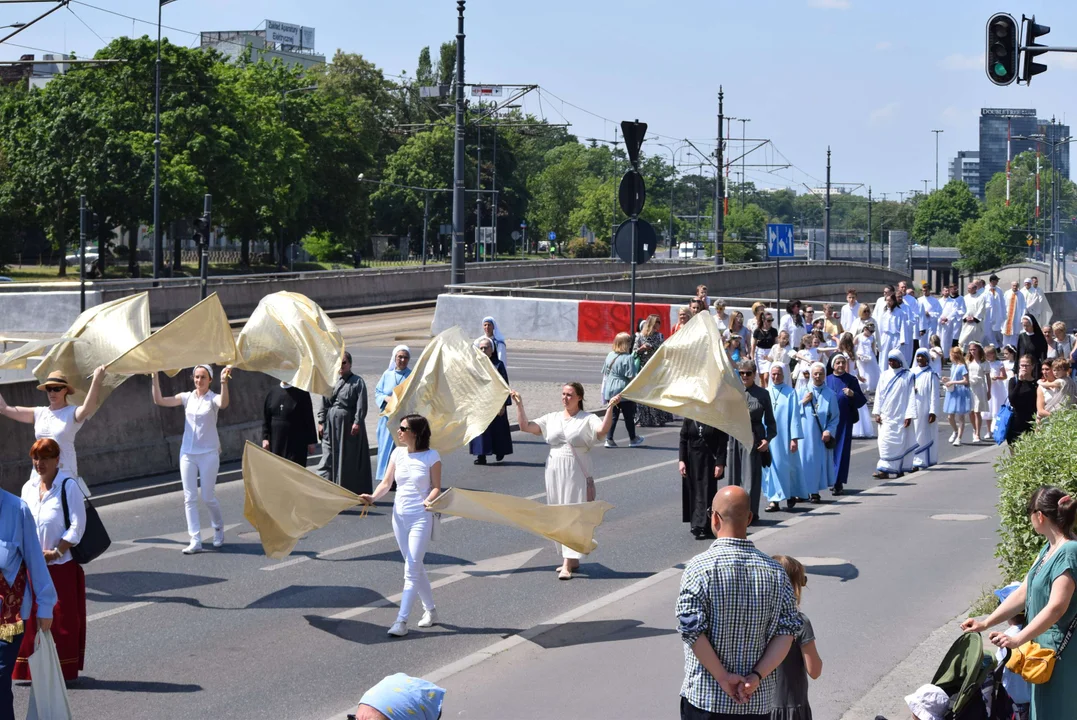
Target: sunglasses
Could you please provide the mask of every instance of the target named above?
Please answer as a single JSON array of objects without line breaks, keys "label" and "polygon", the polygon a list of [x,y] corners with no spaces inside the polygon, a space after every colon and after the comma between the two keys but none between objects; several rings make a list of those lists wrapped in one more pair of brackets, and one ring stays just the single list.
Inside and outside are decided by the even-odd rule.
[{"label": "sunglasses", "polygon": [[739,375],[743,377],[744,376],[749,376],[749,377],[754,375],[754,372],[748,371],[739,371]]},{"label": "sunglasses", "polygon": [[401,432],[409,432],[410,428],[406,425],[402,425],[398,427],[398,431]]},{"label": "sunglasses", "polygon": [[60,392],[66,390],[66,386],[50,386],[45,388],[45,392]]}]

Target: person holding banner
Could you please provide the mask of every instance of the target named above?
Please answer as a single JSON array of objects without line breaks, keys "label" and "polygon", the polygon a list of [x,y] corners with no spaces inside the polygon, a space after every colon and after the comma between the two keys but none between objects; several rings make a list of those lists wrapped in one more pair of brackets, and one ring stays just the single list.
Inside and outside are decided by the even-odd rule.
[{"label": "person holding banner", "polygon": [[[590,450],[603,441],[613,424],[614,410],[621,401],[619,394],[611,398],[603,419],[584,411],[584,388],[579,382],[570,382],[561,387],[563,411],[549,413],[532,421],[528,419],[521,396],[513,391],[510,398],[516,403],[518,423],[522,431],[544,438],[551,447],[546,464],[545,477],[548,505],[569,504],[595,501],[596,495]],[[578,569],[582,554],[558,543],[563,560],[558,569],[559,580],[573,579],[573,571]]]},{"label": "person holding banner", "polygon": [[213,547],[220,548],[224,541],[224,524],[219,502],[215,496],[215,487],[220,461],[220,446],[217,428],[218,412],[229,407],[230,399],[228,386],[231,376],[231,366],[225,367],[221,374],[219,395],[210,389],[213,372],[209,365],[197,365],[192,372],[194,390],[163,398],[157,373],[152,374],[152,399],[158,407],[183,407],[185,411],[185,426],[180,451],[180,472],[184,495],[184,504],[190,543],[183,550],[184,554],[191,555],[202,551],[201,530],[198,505],[198,491],[201,484],[201,496],[209,511],[214,534]]},{"label": "person holding banner", "polygon": [[417,626],[427,628],[439,623],[432,594],[432,590],[423,561],[433,531],[434,517],[426,507],[437,498],[441,491],[442,463],[438,452],[430,448],[431,431],[428,421],[422,415],[410,414],[401,419],[396,435],[403,446],[394,450],[383,478],[373,493],[364,493],[359,496],[363,503],[369,506],[388,493],[394,481],[397,487],[393,505],[392,527],[405,563],[405,582],[397,617],[387,634],[394,637],[402,637],[408,634],[407,623],[414,598],[417,593],[425,611]]}]

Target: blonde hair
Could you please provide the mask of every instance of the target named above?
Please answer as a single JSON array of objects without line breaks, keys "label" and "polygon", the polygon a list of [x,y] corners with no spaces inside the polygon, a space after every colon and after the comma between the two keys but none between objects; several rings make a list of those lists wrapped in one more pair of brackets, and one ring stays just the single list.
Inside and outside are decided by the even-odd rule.
[{"label": "blonde hair", "polygon": [[788,576],[791,583],[796,601],[799,606],[801,599],[802,589],[806,586],[808,581],[806,570],[802,563],[791,556],[781,555],[775,555],[771,557],[782,566]]},{"label": "blonde hair", "polygon": [[966,362],[966,358],[960,347],[953,347],[950,352],[950,356],[951,362],[964,365]]},{"label": "blonde hair", "polygon": [[1061,331],[1064,333],[1067,331],[1067,327],[1065,323],[1061,321],[1057,321],[1051,324],[1052,330],[1056,332]]},{"label": "blonde hair", "polygon": [[864,320],[871,317],[871,308],[865,303],[861,305],[858,315],[860,320]]},{"label": "blonde hair", "polygon": [[653,334],[660,329],[661,320],[658,314],[650,314],[646,320],[640,335],[645,337]]},{"label": "blonde hair", "polygon": [[629,333],[621,332],[615,336],[613,343],[613,351],[620,354],[629,353],[632,349],[632,337]]}]

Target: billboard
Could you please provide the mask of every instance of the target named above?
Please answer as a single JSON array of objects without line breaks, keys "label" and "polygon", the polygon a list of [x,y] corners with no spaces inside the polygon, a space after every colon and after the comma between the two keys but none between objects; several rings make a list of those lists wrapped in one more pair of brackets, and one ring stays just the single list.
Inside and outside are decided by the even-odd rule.
[{"label": "billboard", "polygon": [[267,42],[275,43],[280,50],[314,50],[315,30],[311,28],[267,19],[265,22]]}]

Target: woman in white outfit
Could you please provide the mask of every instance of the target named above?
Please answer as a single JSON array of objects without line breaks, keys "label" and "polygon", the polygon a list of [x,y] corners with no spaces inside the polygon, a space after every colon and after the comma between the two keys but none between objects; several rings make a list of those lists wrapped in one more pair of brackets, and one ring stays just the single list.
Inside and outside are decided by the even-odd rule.
[{"label": "woman in white outfit", "polygon": [[[620,401],[620,394],[611,398],[603,419],[584,411],[584,389],[580,383],[572,382],[561,387],[562,412],[550,412],[532,421],[528,420],[522,399],[518,393],[512,392],[512,399],[516,403],[519,427],[522,431],[542,436],[551,447],[546,464],[545,478],[548,505],[590,502],[596,499],[590,450],[604,440],[612,425],[614,408]],[[578,566],[581,553],[558,544],[563,560],[557,571],[560,580],[570,580]]]},{"label": "woman in white outfit", "polygon": [[969,414],[973,429],[973,441],[982,440],[986,441],[992,439],[985,427],[981,435],[982,414],[990,411],[990,367],[981,344],[977,342],[971,342],[968,346],[968,373],[969,387],[972,398],[971,410]]},{"label": "woman in white outfit", "polygon": [[232,366],[225,367],[221,374],[219,395],[210,389],[212,370],[209,365],[197,365],[192,372],[194,391],[181,393],[168,397],[162,397],[157,373],[152,374],[152,395],[154,403],[161,407],[183,407],[185,411],[185,426],[180,451],[180,472],[184,495],[185,512],[190,542],[183,550],[183,554],[194,554],[202,551],[201,530],[198,506],[198,489],[201,484],[201,497],[210,513],[211,523],[214,530],[213,547],[218,548],[223,545],[224,537],[223,519],[219,502],[215,496],[215,487],[220,461],[220,447],[217,426],[218,413],[229,406],[229,384]]},{"label": "woman in white outfit", "polygon": [[391,636],[402,637],[408,634],[407,622],[417,593],[425,611],[417,626],[427,628],[439,623],[431,587],[424,565],[424,559],[433,529],[434,517],[427,508],[441,493],[442,463],[439,453],[429,447],[431,434],[428,421],[422,415],[412,414],[403,417],[397,430],[397,440],[404,445],[394,450],[382,480],[373,493],[359,495],[366,505],[370,505],[388,493],[394,481],[397,488],[393,504],[392,525],[397,542],[405,563],[404,586],[397,618],[387,633]]},{"label": "woman in white outfit", "polygon": [[[876,392],[881,372],[877,357],[877,348],[874,333],[874,324],[869,318],[868,322],[861,327],[861,332],[853,339],[856,357],[856,372],[863,392],[867,395]],[[877,427],[871,416],[870,402],[860,409],[858,421],[854,426],[853,434],[854,438],[877,438]],[[868,307],[866,303],[861,305],[861,311]]]},{"label": "woman in white outfit", "polygon": [[990,369],[990,413],[989,424],[990,432],[994,433],[995,418],[997,418],[1002,406],[1007,402],[1008,398],[1006,364],[998,355],[998,349],[993,345],[989,345],[984,349]]},{"label": "woman in white outfit", "polygon": [[[47,392],[49,405],[31,407],[9,406],[0,395],[0,414],[17,421],[34,425],[35,439],[52,438],[60,446],[59,470],[73,478],[79,478],[74,440],[83,423],[96,412],[99,402],[100,386],[106,369],[102,366],[94,369],[91,385],[81,406],[69,405],[67,398],[75,391],[62,371],[53,371],[37,389]],[[37,474],[31,471],[31,480]]]}]

